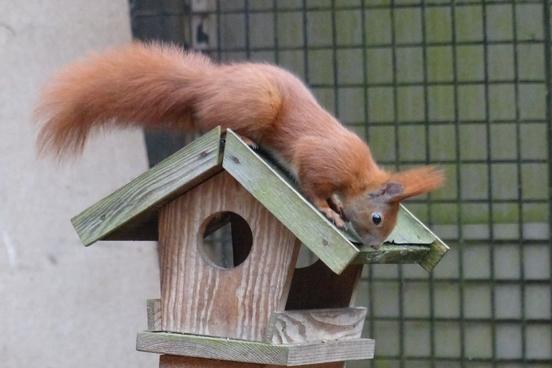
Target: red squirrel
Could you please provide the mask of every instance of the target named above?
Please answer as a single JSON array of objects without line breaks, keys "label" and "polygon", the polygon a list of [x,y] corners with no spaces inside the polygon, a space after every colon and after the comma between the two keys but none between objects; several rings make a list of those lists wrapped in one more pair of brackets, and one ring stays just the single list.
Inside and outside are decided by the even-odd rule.
[{"label": "red squirrel", "polygon": [[445,177],[440,170],[426,166],[399,172],[388,172],[376,164],[366,143],[342,125],[329,113],[321,107],[307,87],[295,76],[282,68],[264,63],[240,63],[216,64],[204,55],[185,51],[175,46],[154,43],[146,44],[137,42],[100,54],[92,55],[64,69],[50,81],[44,90],[36,110],[36,117],[44,123],[38,137],[39,152],[52,151],[58,155],[81,151],[90,132],[102,127],[138,125],[142,127],[171,129],[180,131],[205,132],[219,125],[224,129],[232,129],[250,144],[258,145],[267,151],[295,177],[304,195],[328,218],[339,228],[345,228],[348,219],[364,244],[378,248],[383,243],[395,225],[400,202],[407,198],[429,192],[441,186]]}]

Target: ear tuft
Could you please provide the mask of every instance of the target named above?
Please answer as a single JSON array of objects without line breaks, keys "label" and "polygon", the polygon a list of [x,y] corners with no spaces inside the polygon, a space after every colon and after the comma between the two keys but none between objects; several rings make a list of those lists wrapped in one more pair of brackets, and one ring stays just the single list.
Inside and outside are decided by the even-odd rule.
[{"label": "ear tuft", "polygon": [[443,171],[431,166],[424,166],[422,167],[416,168],[392,174],[391,181],[399,183],[404,189],[401,194],[393,198],[394,201],[401,201],[407,198],[427,193],[437,189],[443,185],[445,178]]}]

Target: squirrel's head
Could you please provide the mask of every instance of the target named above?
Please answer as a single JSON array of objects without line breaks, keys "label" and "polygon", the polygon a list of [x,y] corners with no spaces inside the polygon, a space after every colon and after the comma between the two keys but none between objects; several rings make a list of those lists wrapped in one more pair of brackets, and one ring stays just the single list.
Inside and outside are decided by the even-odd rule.
[{"label": "squirrel's head", "polygon": [[353,227],[361,238],[363,244],[378,248],[387,238],[395,226],[400,202],[408,198],[432,191],[440,187],[444,181],[443,172],[430,166],[427,166],[390,174],[388,180],[381,184],[370,188],[356,197],[346,199],[344,203],[344,214],[350,220]]}]

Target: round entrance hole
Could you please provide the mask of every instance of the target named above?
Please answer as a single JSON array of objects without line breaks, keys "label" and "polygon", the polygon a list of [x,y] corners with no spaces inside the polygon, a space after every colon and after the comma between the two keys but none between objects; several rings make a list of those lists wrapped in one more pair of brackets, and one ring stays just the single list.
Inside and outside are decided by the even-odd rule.
[{"label": "round entrance hole", "polygon": [[201,226],[201,236],[202,240],[199,246],[201,254],[211,263],[222,268],[232,268],[237,266],[244,262],[251,250],[252,244],[252,233],[247,221],[237,214],[229,211],[225,211],[216,213],[208,217]]}]

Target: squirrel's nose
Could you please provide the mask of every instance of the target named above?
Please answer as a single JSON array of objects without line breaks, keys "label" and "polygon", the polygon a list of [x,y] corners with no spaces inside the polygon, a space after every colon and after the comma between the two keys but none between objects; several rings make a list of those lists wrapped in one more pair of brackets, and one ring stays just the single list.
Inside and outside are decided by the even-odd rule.
[{"label": "squirrel's nose", "polygon": [[378,249],[382,244],[384,242],[375,237],[369,234],[365,236],[364,236],[362,240],[364,245],[367,245],[375,249]]}]

